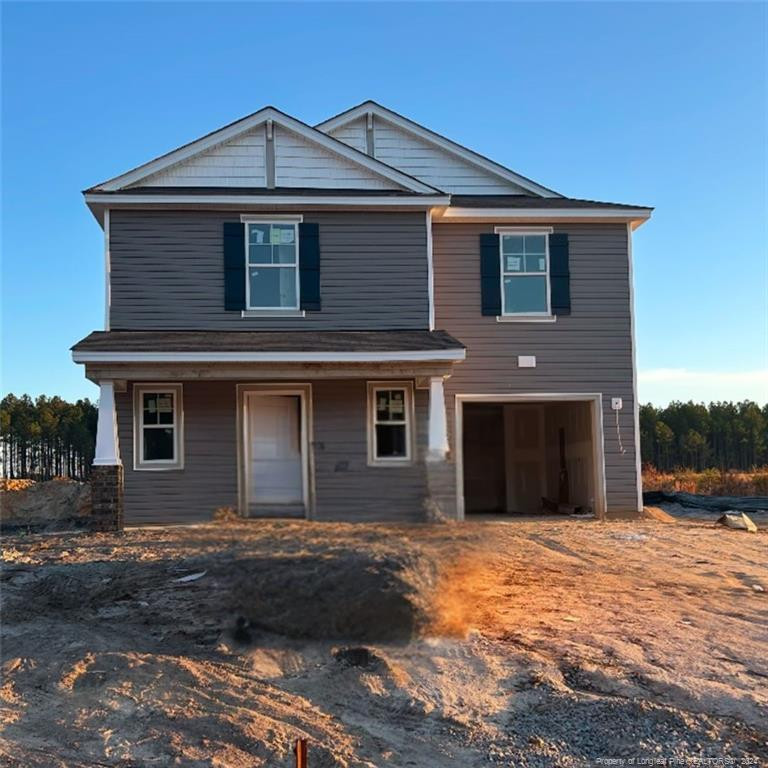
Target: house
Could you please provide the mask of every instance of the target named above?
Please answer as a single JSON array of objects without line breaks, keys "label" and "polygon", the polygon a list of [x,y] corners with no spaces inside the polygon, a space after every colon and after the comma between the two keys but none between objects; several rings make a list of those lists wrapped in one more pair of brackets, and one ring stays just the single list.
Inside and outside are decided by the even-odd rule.
[{"label": "house", "polygon": [[371,521],[469,517],[477,512],[535,513],[546,498],[592,509],[597,515],[639,510],[641,502],[631,256],[632,231],[650,217],[651,208],[567,198],[370,100],[312,127],[270,106],[84,192],[86,203],[105,232],[106,330],[94,332],[73,346],[73,358],[101,389],[92,498],[103,527],[207,520],[218,507],[236,507],[242,515]]}]

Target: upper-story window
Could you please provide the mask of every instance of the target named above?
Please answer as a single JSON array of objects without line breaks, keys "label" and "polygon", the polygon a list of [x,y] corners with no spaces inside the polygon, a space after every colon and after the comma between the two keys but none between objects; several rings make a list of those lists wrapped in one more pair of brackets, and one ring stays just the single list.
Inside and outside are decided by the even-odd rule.
[{"label": "upper-story window", "polygon": [[246,251],[248,276],[246,287],[246,309],[265,310],[299,310],[298,226],[297,222],[260,222],[247,224]]},{"label": "upper-story window", "polygon": [[507,233],[500,232],[502,299],[502,315],[550,315],[549,244],[548,233],[515,231]]}]

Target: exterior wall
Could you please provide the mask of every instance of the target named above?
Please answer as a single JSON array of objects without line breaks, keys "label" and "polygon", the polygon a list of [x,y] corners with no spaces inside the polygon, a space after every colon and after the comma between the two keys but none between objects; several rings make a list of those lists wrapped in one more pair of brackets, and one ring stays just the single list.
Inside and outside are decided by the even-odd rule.
[{"label": "exterior wall", "polygon": [[403,171],[441,190],[456,194],[526,194],[526,190],[486,171],[385,120],[374,117],[374,157]]},{"label": "exterior wall", "polygon": [[305,188],[394,190],[401,189],[399,185],[331,152],[308,140],[281,127],[275,126],[275,183],[277,187],[301,187]]},{"label": "exterior wall", "polygon": [[427,437],[428,391],[414,390],[416,421],[416,448],[413,464],[397,467],[367,466],[367,390],[365,380],[317,381],[313,384],[314,426],[314,448],[317,519],[372,521],[390,520],[409,521],[424,519],[424,499],[427,491],[424,459]]},{"label": "exterior wall", "polygon": [[240,211],[110,211],[111,304],[110,321],[111,330],[331,330],[428,328],[429,319],[426,229],[424,212],[404,213],[355,212],[306,214],[303,220],[320,224],[322,312],[308,312],[305,317],[255,318],[224,310],[223,221],[239,221]]},{"label": "exterior wall", "polygon": [[[493,232],[493,224],[436,224],[433,229],[436,311],[436,327],[451,333],[467,346],[467,360],[455,366],[454,375],[445,382],[449,425],[453,445],[455,394],[570,393],[603,393],[604,442],[608,512],[637,509],[637,498],[633,406],[633,376],[627,231],[625,224],[568,224],[554,227],[569,234],[572,315],[559,317],[555,323],[498,323],[494,317],[481,316],[479,249],[480,232]],[[624,454],[619,449],[614,411],[610,410],[610,397],[621,396],[624,405],[619,417]],[[517,355],[536,355],[536,369],[517,369]]]},{"label": "exterior wall", "polygon": [[183,384],[182,404],[184,425],[184,468],[180,470],[157,471],[151,470],[135,471],[133,465],[133,386],[129,383],[127,392],[115,394],[120,450],[124,471],[124,518],[126,526],[159,523],[209,521],[217,507],[237,507],[236,383],[225,381],[190,381]]},{"label": "exterior wall", "polygon": [[362,117],[351,121],[327,133],[331,136],[360,151],[365,153],[367,150],[367,122],[366,117]]},{"label": "exterior wall", "polygon": [[[323,380],[312,382],[313,436],[310,467],[314,469],[315,516],[319,520],[396,521],[416,521],[425,519],[425,498],[427,487],[424,459],[427,437],[428,391],[414,390],[416,419],[416,449],[413,464],[399,467],[367,467],[367,392],[365,380]],[[168,471],[137,471],[133,469],[133,385],[129,384],[127,392],[116,394],[120,448],[124,469],[124,517],[126,525],[208,521],[218,507],[237,506],[237,417],[235,381],[188,381],[183,383],[184,469]]]},{"label": "exterior wall", "polygon": [[229,141],[219,145],[201,154],[142,180],[139,185],[150,187],[192,187],[196,186],[209,187],[221,186],[228,187],[266,187],[265,127],[261,125]]}]

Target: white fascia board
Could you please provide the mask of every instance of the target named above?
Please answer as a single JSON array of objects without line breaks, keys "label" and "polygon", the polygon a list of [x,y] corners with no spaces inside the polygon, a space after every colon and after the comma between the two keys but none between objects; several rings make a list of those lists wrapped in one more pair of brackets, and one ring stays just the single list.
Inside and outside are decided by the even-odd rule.
[{"label": "white fascia board", "polygon": [[135,184],[145,178],[193,157],[215,146],[230,140],[270,120],[275,124],[295,133],[352,162],[364,167],[368,170],[409,190],[421,193],[433,193],[439,190],[365,154],[271,107],[267,107],[243,119],[155,159],[121,175],[100,184],[94,188],[106,191],[116,191]]},{"label": "white fascia board", "polygon": [[402,129],[486,171],[542,197],[563,197],[558,193],[545,187],[491,160],[396,113],[389,110],[374,102],[369,101],[316,125],[316,129],[325,132],[333,130],[370,113],[397,126]]},{"label": "white fascia board", "polygon": [[238,195],[188,195],[175,193],[169,194],[105,194],[94,192],[85,194],[85,202],[90,205],[128,206],[135,205],[171,204],[192,205],[198,204],[207,206],[216,205],[223,205],[230,208],[241,206],[261,206],[268,207],[293,205],[308,207],[312,206],[397,207],[416,207],[421,208],[449,206],[450,202],[449,195],[390,196],[364,196]]},{"label": "white fascia board", "polygon": [[431,362],[451,362],[464,360],[466,356],[464,348],[432,351],[349,352],[178,352],[133,352],[73,351],[72,356],[74,363],[116,363],[153,362],[164,363],[237,362],[260,363],[332,363]]},{"label": "white fascia board", "polygon": [[642,222],[650,218],[652,211],[645,209],[620,209],[586,208],[577,209],[561,208],[534,208],[526,209],[449,207],[436,218],[437,222],[462,222],[482,221],[505,222],[555,220],[565,221],[596,220],[624,222]]}]

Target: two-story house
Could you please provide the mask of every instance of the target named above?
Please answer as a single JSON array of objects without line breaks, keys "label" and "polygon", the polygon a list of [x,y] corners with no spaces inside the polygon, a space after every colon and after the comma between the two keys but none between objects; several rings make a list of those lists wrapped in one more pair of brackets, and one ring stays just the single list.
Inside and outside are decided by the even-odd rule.
[{"label": "two-story house", "polygon": [[369,100],[312,128],[270,106],[84,192],[85,201],[105,232],[106,326],[73,346],[73,357],[100,388],[98,433],[93,474],[94,509],[106,526],[207,520],[218,507],[236,507],[244,516],[298,516],[319,520],[424,520],[442,516],[461,519],[476,512],[527,513],[541,510],[542,498],[592,509],[597,514],[639,510],[641,503],[631,261],[631,232],[650,217],[650,208],[567,198]]}]

